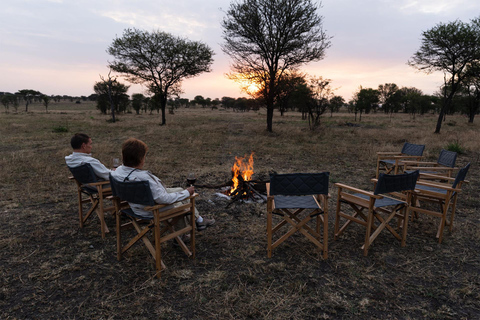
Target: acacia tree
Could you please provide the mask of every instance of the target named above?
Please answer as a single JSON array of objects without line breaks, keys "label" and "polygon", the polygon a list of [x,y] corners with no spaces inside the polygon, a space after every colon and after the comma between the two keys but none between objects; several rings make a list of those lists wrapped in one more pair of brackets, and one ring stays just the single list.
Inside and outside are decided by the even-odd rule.
[{"label": "acacia tree", "polygon": [[24,89],[20,90],[15,94],[23,98],[25,102],[25,112],[28,112],[28,107],[29,105],[35,97],[41,96],[43,94],[38,91],[30,89]]},{"label": "acacia tree", "polygon": [[108,81],[104,80],[94,83],[94,90],[97,95],[97,107],[102,114],[107,114],[107,110],[110,110],[112,115],[112,122],[115,122],[115,112],[125,112],[129,103],[129,97],[127,93],[129,86],[121,83],[115,78],[111,79],[110,75]]},{"label": "acacia tree", "polygon": [[365,89],[365,88],[360,87],[359,91],[355,93],[353,100],[352,99],[355,109],[355,121],[356,119],[356,115],[358,111],[360,112],[359,121],[361,121],[361,117],[363,112],[369,114],[370,110],[376,108],[379,102],[379,94],[378,90],[370,88]]},{"label": "acacia tree", "polygon": [[46,113],[48,113],[48,107],[51,99],[50,97],[46,95],[42,95],[42,97],[41,98],[46,110]]},{"label": "acacia tree", "polygon": [[292,71],[309,62],[321,60],[330,44],[329,38],[323,30],[322,23],[323,18],[316,13],[319,6],[314,5],[311,0],[245,0],[232,2],[222,22],[224,42],[221,49],[233,59],[232,67],[233,73],[229,74],[231,79],[255,84],[259,89],[256,95],[262,97],[267,109],[267,131],[272,132],[272,121],[275,102],[278,92],[278,82],[286,71]]},{"label": "acacia tree", "polygon": [[446,24],[442,22],[433,28],[422,33],[422,43],[420,48],[407,63],[420,70],[430,73],[434,71],[442,71],[444,75],[446,89],[448,88],[448,93],[445,98],[438,117],[435,133],[440,133],[443,117],[450,106],[456,93],[460,89],[460,85],[467,75],[466,70],[468,66],[476,61],[480,60],[480,17],[471,21],[471,24],[464,23],[458,20]]},{"label": "acacia tree", "polygon": [[330,112],[330,116],[333,117],[333,112],[338,112],[341,106],[342,107],[345,103],[344,97],[336,95],[330,99],[328,109],[329,107]]},{"label": "acacia tree", "polygon": [[203,72],[209,72],[212,61],[213,51],[205,44],[201,42],[191,41],[160,31],[151,32],[134,29],[125,29],[122,38],[115,38],[112,44],[108,47],[107,52],[114,57],[115,61],[108,63],[111,69],[124,75],[129,82],[136,83],[143,83],[158,99],[162,113],[162,125],[166,124],[165,112],[168,96],[181,93],[181,81],[195,76]]}]

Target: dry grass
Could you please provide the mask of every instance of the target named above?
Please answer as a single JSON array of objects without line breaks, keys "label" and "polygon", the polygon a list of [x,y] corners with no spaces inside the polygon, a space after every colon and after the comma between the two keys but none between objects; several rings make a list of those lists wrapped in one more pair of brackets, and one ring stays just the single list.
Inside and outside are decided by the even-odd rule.
[{"label": "dry grass", "polygon": [[[158,116],[123,114],[118,122],[112,125],[89,104],[51,105],[48,115],[40,105],[31,107],[32,113],[0,114],[0,165],[2,173],[0,207],[0,319],[87,318],[110,319],[184,319],[188,318],[231,319],[480,319],[480,239],[478,210],[479,166],[479,124],[467,125],[465,117],[448,117],[440,135],[432,134],[437,117],[431,115],[419,116],[397,115],[392,119],[381,114],[364,116],[358,127],[346,125],[354,122],[351,114],[335,114],[333,118],[326,116],[319,132],[311,133],[298,114],[274,115],[274,134],[265,132],[265,112],[236,113],[229,111],[201,109],[182,109],[167,118],[168,125],[162,127]],[[235,204],[225,209],[227,203],[213,196],[216,190],[200,189],[199,209],[203,215],[216,218],[217,225],[198,234],[196,260],[190,260],[176,247],[166,243],[164,257],[167,268],[161,280],[153,279],[154,265],[142,246],[136,246],[121,262],[116,261],[114,232],[101,240],[98,220],[91,220],[82,230],[78,227],[74,184],[67,179],[68,173],[63,157],[70,153],[69,138],[75,132],[86,132],[94,138],[94,155],[108,165],[119,154],[122,141],[129,137],[141,138],[150,146],[147,167],[170,185],[184,185],[186,173],[197,172],[199,184],[219,184],[228,180],[234,157],[255,152],[255,178],[266,179],[272,170],[280,173],[331,171],[330,234],[329,260],[322,260],[303,236],[295,236],[274,251],[272,260],[266,257],[266,206],[262,204]],[[375,241],[367,258],[360,249],[363,238],[361,227],[352,226],[338,241],[333,241],[335,194],[334,182],[342,182],[368,189],[375,172],[375,151],[399,151],[404,141],[426,144],[426,156],[435,160],[441,148],[456,140],[467,152],[458,158],[458,167],[472,161],[469,183],[460,197],[453,234],[446,232],[443,243],[439,246],[434,236],[437,221],[423,216],[409,225],[408,246],[402,249],[393,237],[385,232]],[[69,133],[54,133],[53,129],[62,126],[68,127]],[[109,215],[106,222],[113,226],[114,220]]]}]

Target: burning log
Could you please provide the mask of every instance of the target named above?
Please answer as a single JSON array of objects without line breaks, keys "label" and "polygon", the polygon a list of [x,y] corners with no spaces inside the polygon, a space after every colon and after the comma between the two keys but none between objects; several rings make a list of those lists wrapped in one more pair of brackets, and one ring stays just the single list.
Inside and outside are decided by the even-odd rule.
[{"label": "burning log", "polygon": [[230,196],[231,201],[229,203],[226,207],[228,208],[231,204],[239,200],[246,201],[265,201],[266,199],[265,193],[266,193],[266,181],[256,181],[251,179],[254,172],[253,169],[253,157],[254,153],[251,153],[250,156],[239,157],[235,157],[236,162],[233,165],[231,169],[232,177],[231,181],[220,185],[195,185],[199,188],[216,188],[216,189],[230,186],[230,189],[224,192],[224,194]]}]

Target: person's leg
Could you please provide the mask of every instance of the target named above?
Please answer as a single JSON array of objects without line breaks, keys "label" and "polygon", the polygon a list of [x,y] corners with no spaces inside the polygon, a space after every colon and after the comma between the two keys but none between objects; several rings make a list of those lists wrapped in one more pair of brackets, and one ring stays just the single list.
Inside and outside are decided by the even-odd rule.
[{"label": "person's leg", "polygon": [[[200,215],[198,210],[195,206],[195,210],[196,226],[198,231],[199,231],[203,230],[212,225],[215,223],[215,219],[210,219],[204,218]],[[176,187],[172,188],[166,188],[167,192],[170,193],[180,192],[184,190],[183,188],[179,187]],[[187,222],[183,220],[183,227],[185,226]],[[184,200],[186,201],[182,201],[182,203],[188,203],[186,202],[190,200]],[[180,227],[180,223],[179,225],[178,222],[176,228]]]}]

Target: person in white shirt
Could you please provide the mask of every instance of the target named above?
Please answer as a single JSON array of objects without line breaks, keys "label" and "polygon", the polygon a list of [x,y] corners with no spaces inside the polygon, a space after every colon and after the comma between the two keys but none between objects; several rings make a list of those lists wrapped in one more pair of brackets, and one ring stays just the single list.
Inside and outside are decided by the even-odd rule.
[{"label": "person in white shirt", "polygon": [[[119,166],[112,174],[112,177],[120,181],[148,181],[149,183],[153,198],[156,203],[163,204],[172,204],[172,206],[167,206],[161,209],[163,211],[172,208],[173,203],[184,200],[194,193],[194,187],[192,186],[186,189],[178,188],[166,188],[162,181],[150,172],[143,169],[145,162],[148,146],[142,141],[134,138],[130,138],[123,143],[122,148],[123,165]],[[204,230],[215,223],[215,219],[207,219],[200,216],[197,209],[195,207],[196,226],[198,231]],[[146,206],[130,203],[129,204],[135,214],[147,218],[153,218],[153,213],[142,209]]]},{"label": "person in white shirt", "polygon": [[68,167],[76,167],[88,163],[91,165],[96,176],[101,180],[109,180],[109,173],[114,171],[109,169],[104,165],[97,159],[93,158],[91,154],[92,146],[92,139],[87,135],[83,133],[76,133],[71,139],[71,145],[73,149],[73,153],[65,157],[65,160]]}]

